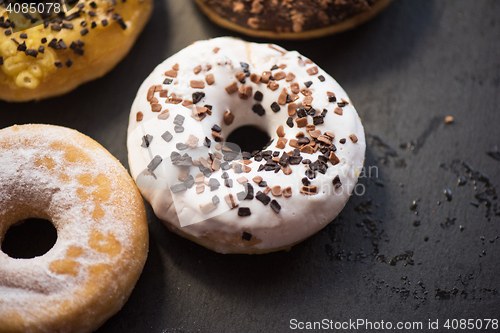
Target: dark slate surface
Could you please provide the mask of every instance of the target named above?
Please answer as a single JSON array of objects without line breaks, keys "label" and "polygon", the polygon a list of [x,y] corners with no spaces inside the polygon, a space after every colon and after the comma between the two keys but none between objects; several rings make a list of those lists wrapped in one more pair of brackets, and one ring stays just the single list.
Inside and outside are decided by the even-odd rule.
[{"label": "dark slate surface", "polygon": [[[363,121],[368,138],[366,161],[367,172],[360,180],[359,192],[366,191],[362,196],[354,195],[338,218],[321,232],[286,252],[257,256],[225,255],[216,254],[168,232],[149,209],[150,253],[143,273],[130,299],[122,310],[102,327],[98,332],[282,332],[290,330],[290,320],[307,321],[331,320],[340,322],[361,319],[377,322],[420,321],[427,327],[428,321],[439,319],[440,330],[447,318],[500,318],[499,274],[500,234],[500,216],[494,215],[499,199],[492,199],[489,219],[484,201],[477,208],[469,202],[478,200],[474,195],[485,190],[484,181],[473,181],[460,161],[465,161],[488,177],[494,186],[500,185],[500,162],[485,153],[500,146],[500,1],[462,1],[398,0],[374,20],[350,32],[315,40],[278,43],[289,49],[295,49],[312,59],[339,81],[348,93]],[[129,109],[139,85],[159,62],[198,39],[235,34],[215,26],[200,13],[192,2],[184,0],[157,1],[154,15],[131,53],[109,74],[64,96],[36,103],[10,104],[0,102],[0,127],[24,123],[49,123],[72,127],[90,136],[102,144],[127,166],[126,133]],[[467,184],[457,187],[457,178],[462,175],[467,178]],[[456,120],[451,124],[444,124],[444,117],[450,115]],[[447,187],[453,194],[449,202],[443,192]],[[413,200],[418,200],[416,211],[409,210]]]}]

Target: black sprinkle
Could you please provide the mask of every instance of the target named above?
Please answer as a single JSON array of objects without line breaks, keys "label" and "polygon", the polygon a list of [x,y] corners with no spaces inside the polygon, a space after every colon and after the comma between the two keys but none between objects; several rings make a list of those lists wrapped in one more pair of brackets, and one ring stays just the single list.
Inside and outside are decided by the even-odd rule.
[{"label": "black sprinkle", "polygon": [[39,54],[40,53],[44,53],[45,49],[46,48],[42,45],[40,45],[38,49]]},{"label": "black sprinkle", "polygon": [[287,94],[286,99],[286,103],[292,103],[293,101],[291,97],[289,97],[291,96]]},{"label": "black sprinkle", "polygon": [[310,179],[314,179],[316,176],[315,171],[314,171],[310,169],[308,169],[307,171],[306,169],[305,175]]},{"label": "black sprinkle", "polygon": [[291,156],[290,155],[289,162],[292,165],[296,165],[300,164],[301,160],[302,162],[303,157],[301,156]]},{"label": "black sprinkle", "polygon": [[147,169],[150,171],[154,171],[162,161],[162,160],[161,156],[157,155],[151,160],[152,161],[148,164]]},{"label": "black sprinkle", "polygon": [[244,184],[246,194],[245,199],[248,200],[252,200],[254,197],[254,190],[253,186],[249,183],[244,183],[243,186]]},{"label": "black sprinkle", "polygon": [[336,98],[334,94],[328,94],[328,98],[329,102],[336,102]]},{"label": "black sprinkle", "polygon": [[203,92],[201,92],[197,91],[192,94],[192,99],[194,104],[195,104],[202,100],[201,99],[205,97],[205,93]]},{"label": "black sprinkle", "polygon": [[78,48],[74,50],[74,53],[78,55],[83,56],[84,52],[84,50],[80,48]]},{"label": "black sprinkle", "polygon": [[347,139],[343,138],[339,140],[340,145],[341,144],[345,144],[346,140]]},{"label": "black sprinkle", "polygon": [[301,178],[303,179],[301,180],[303,185],[305,186],[309,186],[310,184],[310,182],[308,178],[307,177],[303,177],[305,178]]},{"label": "black sprinkle", "polygon": [[281,207],[279,203],[276,200],[272,200],[270,206],[275,212],[275,213],[279,213],[281,209]]},{"label": "black sprinkle", "polygon": [[103,27],[106,27],[108,25],[108,21],[105,19],[101,21]]},{"label": "black sprinkle", "polygon": [[224,182],[225,186],[229,188],[232,188],[233,186],[233,180],[228,178],[229,179],[225,179]]},{"label": "black sprinkle", "polygon": [[90,6],[94,9],[98,8],[97,7],[96,3],[93,1],[90,3]]},{"label": "black sprinkle", "polygon": [[314,83],[311,81],[306,81],[308,82],[304,82],[304,85],[308,88]]},{"label": "black sprinkle", "polygon": [[33,49],[27,49],[25,52],[25,53],[27,56],[31,56],[36,58],[39,52],[37,50]]},{"label": "black sprinkle", "polygon": [[55,24],[51,25],[51,30],[58,31],[62,30],[61,29],[61,26],[58,24]]},{"label": "black sprinkle", "polygon": [[21,52],[22,52],[26,51],[27,47],[26,48],[26,44],[24,41],[23,43],[18,45],[17,50]]},{"label": "black sprinkle", "polygon": [[172,140],[173,136],[169,131],[167,131],[161,136],[166,142],[170,142]]},{"label": "black sprinkle", "polygon": [[67,67],[71,67],[73,63],[71,59],[68,59],[65,64],[66,64]]},{"label": "black sprinkle", "polygon": [[173,193],[177,193],[182,192],[188,189],[184,183],[179,183],[170,187],[170,189],[172,192]]},{"label": "black sprinkle", "polygon": [[321,114],[321,116],[325,117],[328,111],[325,107],[325,110],[324,108]]},{"label": "black sprinkle", "polygon": [[63,23],[62,26],[63,28],[71,30],[74,28],[73,24],[69,23]]},{"label": "black sprinkle", "polygon": [[243,232],[242,237],[243,240],[250,241],[252,237],[252,235],[251,234],[247,232]]},{"label": "black sprinkle", "polygon": [[67,49],[67,47],[65,43],[61,38],[58,42],[59,46],[63,49]]},{"label": "black sprinkle", "polygon": [[324,82],[325,81],[325,77],[323,75],[319,75],[318,78],[320,82]]},{"label": "black sprinkle", "polygon": [[256,91],[254,95],[254,99],[260,102],[261,101],[263,100],[263,95],[260,91]]},{"label": "black sprinkle", "polygon": [[203,144],[208,148],[210,148],[211,144],[211,140],[207,137],[205,137],[204,142]]},{"label": "black sprinkle", "polygon": [[45,37],[41,39],[41,43],[44,44],[48,41],[47,40]]},{"label": "black sprinkle", "polygon": [[183,125],[183,123],[185,119],[185,117],[179,114],[178,113],[174,119],[173,123],[176,125],[180,125],[179,126]]},{"label": "black sprinkle", "polygon": [[180,133],[184,132],[184,127],[179,125],[175,125],[174,128],[175,133]]},{"label": "black sprinkle", "polygon": [[342,184],[338,175],[333,179],[333,182],[332,180],[333,185],[336,189],[341,187],[342,185]]},{"label": "black sprinkle", "polygon": [[218,196],[216,195],[215,194],[212,198],[212,203],[213,201],[214,205],[218,205],[220,202],[220,200]]},{"label": "black sprinkle", "polygon": [[142,142],[141,147],[146,148],[148,148],[153,139],[153,136],[149,134],[147,134],[142,137]]},{"label": "black sprinkle", "polygon": [[294,126],[293,119],[292,117],[288,117],[286,123],[290,128],[293,128]]},{"label": "black sprinkle", "polygon": [[166,78],[163,83],[164,84],[168,85],[172,83],[173,81],[173,79],[167,78]]},{"label": "black sprinkle", "polygon": [[[95,23],[94,20],[91,24],[91,28],[93,29],[97,27],[96,21]],[[96,15],[89,15],[91,16],[95,16]],[[90,14],[90,12],[88,13]]]},{"label": "black sprinkle", "polygon": [[313,119],[313,124],[316,125],[322,124],[324,123],[324,119],[323,116],[314,116]]},{"label": "black sprinkle", "polygon": [[265,113],[265,111],[261,104],[256,104],[252,107],[252,111],[260,116],[263,116]]},{"label": "black sprinkle", "polygon": [[3,61],[3,56],[0,56],[0,65],[3,65],[4,59]]},{"label": "black sprinkle", "polygon": [[279,112],[281,108],[280,107],[278,103],[274,102],[271,105],[271,107],[272,111],[277,112]]},{"label": "black sprinkle", "polygon": [[54,62],[55,67],[60,68],[64,67],[63,66],[62,62],[58,61]]},{"label": "black sprinkle", "polygon": [[305,108],[303,106],[299,106],[301,107],[298,107],[296,111],[297,115],[298,118],[302,118],[307,116],[307,114]]},{"label": "black sprinkle", "polygon": [[344,102],[339,102],[336,104],[340,107],[345,107],[346,103]]},{"label": "black sprinkle", "polygon": [[181,142],[180,142],[176,144],[176,148],[179,150],[184,150],[188,148],[189,147],[185,144]]},{"label": "black sprinkle", "polygon": [[246,207],[240,207],[238,210],[238,216],[244,217],[246,216],[250,216],[251,214],[250,208]]},{"label": "black sprinkle", "polygon": [[216,124],[214,124],[212,128],[211,129],[211,130],[216,132],[219,133],[222,131],[221,127]]},{"label": "black sprinkle", "polygon": [[184,182],[184,183],[187,188],[191,188],[194,184],[194,179],[192,175],[188,175],[188,176]]},{"label": "black sprinkle", "polygon": [[265,205],[269,204],[269,203],[271,199],[269,196],[260,191],[255,195],[256,199],[260,201]]},{"label": "black sprinkle", "polygon": [[243,192],[238,192],[237,195],[238,200],[240,201],[244,200],[246,196],[246,192],[242,191]]},{"label": "black sprinkle", "polygon": [[220,183],[217,179],[213,178],[210,178],[207,186],[208,186],[213,189],[213,188],[217,188],[220,187]]},{"label": "black sprinkle", "polygon": [[83,37],[84,36],[89,32],[87,28],[85,28],[81,30],[80,33]]},{"label": "black sprinkle", "polygon": [[10,30],[5,30],[5,32],[4,32],[6,36],[8,36],[12,34],[12,30],[8,29]]},{"label": "black sprinkle", "polygon": [[21,33],[20,36],[21,39],[27,39],[28,37],[26,33]]},{"label": "black sprinkle", "polygon": [[270,70],[272,70],[270,71],[276,70],[280,68],[276,65],[273,65]]}]

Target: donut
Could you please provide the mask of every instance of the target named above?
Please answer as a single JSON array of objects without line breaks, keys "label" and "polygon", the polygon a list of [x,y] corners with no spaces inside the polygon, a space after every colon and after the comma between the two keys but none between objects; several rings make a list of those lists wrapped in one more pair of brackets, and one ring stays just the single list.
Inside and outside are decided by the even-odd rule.
[{"label": "donut", "polygon": [[7,12],[8,5],[16,2],[5,0],[0,6],[0,99],[13,102],[17,102],[42,99],[60,95],[69,92],[85,82],[101,77],[113,68],[129,51],[148,20],[152,11],[152,0],[109,1],[105,0],[81,0],[68,12],[61,11],[58,15],[42,18],[41,14],[14,15]]},{"label": "donut", "polygon": [[[194,42],[159,65],[142,84],[131,108],[127,141],[131,173],[145,199],[150,203],[156,215],[172,231],[217,252],[258,254],[287,249],[317,232],[334,219],[345,206],[364,164],[365,138],[362,124],[348,96],[338,83],[309,59],[294,51],[289,52],[276,45],[251,43],[227,37]],[[250,152],[239,150],[237,145],[226,140],[233,132],[249,124],[267,133],[272,142]],[[255,137],[249,136],[242,141],[252,141]]]},{"label": "donut", "polygon": [[95,330],[122,307],[130,294],[142,271],[148,253],[148,229],[143,201],[133,181],[120,163],[98,143],[74,130],[51,125],[23,125],[0,129],[0,244],[11,225],[29,218],[45,219],[51,222],[57,230],[57,240],[54,246],[44,255],[28,259],[15,259],[0,250],[0,332],[90,332]]},{"label": "donut", "polygon": [[392,0],[344,0],[340,1],[324,0],[320,1],[314,0],[292,1],[264,0],[238,0],[234,1],[218,0],[195,0],[200,9],[212,21],[220,26],[249,36],[276,39],[306,39],[320,37],[345,31],[353,28],[371,19],[389,5]]}]

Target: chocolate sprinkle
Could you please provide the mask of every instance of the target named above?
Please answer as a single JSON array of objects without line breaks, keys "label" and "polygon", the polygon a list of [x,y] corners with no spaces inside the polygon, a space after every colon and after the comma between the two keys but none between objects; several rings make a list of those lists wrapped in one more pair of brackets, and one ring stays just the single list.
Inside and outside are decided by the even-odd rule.
[{"label": "chocolate sprinkle", "polygon": [[[332,181],[334,188],[335,186],[335,189],[339,188],[343,185],[342,184],[338,175],[332,180],[334,181]],[[305,183],[304,185],[306,185]]]},{"label": "chocolate sprinkle", "polygon": [[208,148],[210,148],[211,144],[211,140],[207,137],[205,137],[203,145]]},{"label": "chocolate sprinkle", "polygon": [[304,82],[304,85],[308,88],[314,83],[311,81],[306,81],[308,82]]},{"label": "chocolate sprinkle", "polygon": [[173,123],[176,125],[180,125],[179,126],[183,125],[183,123],[185,119],[185,117],[179,114],[178,113],[174,119]]},{"label": "chocolate sprinkle", "polygon": [[218,205],[220,202],[220,200],[217,195],[214,195],[212,198],[212,202],[214,205]]},{"label": "chocolate sprinkle", "polygon": [[253,186],[249,183],[244,183],[243,186],[245,187],[245,191],[246,195],[244,199],[247,200],[252,200],[254,197],[254,190]]},{"label": "chocolate sprinkle", "polygon": [[270,207],[276,212],[274,213],[279,213],[281,209],[281,207],[279,203],[275,200],[273,199],[271,202]]},{"label": "chocolate sprinkle", "polygon": [[324,82],[325,81],[325,77],[323,75],[319,75],[318,78],[321,82]]},{"label": "chocolate sprinkle", "polygon": [[149,134],[147,134],[142,137],[142,142],[141,147],[146,148],[148,148],[150,144],[153,139],[153,136]]},{"label": "chocolate sprinkle", "polygon": [[195,92],[192,95],[193,104],[199,103],[197,102],[201,101],[201,99],[205,97],[205,93],[203,92],[197,92],[199,91]]},{"label": "chocolate sprinkle", "polygon": [[260,116],[263,116],[265,113],[265,111],[261,104],[256,104],[252,107],[252,111]]},{"label": "chocolate sprinkle", "polygon": [[187,188],[185,184],[183,183],[179,183],[170,187],[171,192],[173,193],[177,193],[182,192],[187,190]]},{"label": "chocolate sprinkle", "polygon": [[161,136],[166,142],[170,142],[172,140],[173,136],[169,131],[167,131]]},{"label": "chocolate sprinkle", "polygon": [[188,148],[189,147],[185,144],[181,142],[180,142],[176,144],[176,148],[179,150],[184,150]]},{"label": "chocolate sprinkle", "polygon": [[184,132],[184,127],[179,125],[175,125],[174,128],[175,133],[180,133]]},{"label": "chocolate sprinkle", "polygon": [[271,105],[272,112],[273,110],[275,113],[280,111],[281,108],[280,107],[278,104],[279,103],[273,102]]},{"label": "chocolate sprinkle", "polygon": [[163,83],[163,84],[168,85],[172,83],[173,81],[173,79],[167,78],[166,78]]},{"label": "chocolate sprinkle", "polygon": [[238,210],[238,216],[244,217],[246,216],[250,216],[251,214],[250,208],[246,207],[240,207]]},{"label": "chocolate sprinkle", "polygon": [[152,161],[148,164],[147,169],[150,171],[154,171],[162,161],[162,160],[161,156],[157,155],[151,160]]},{"label": "chocolate sprinkle", "polygon": [[287,125],[291,128],[295,127],[294,126],[293,119],[292,117],[288,117],[287,121],[286,122]]},{"label": "chocolate sprinkle", "polygon": [[257,200],[261,201],[264,205],[268,205],[271,199],[268,195],[265,194],[260,191],[258,192],[257,192],[256,196],[255,196]]},{"label": "chocolate sprinkle", "polygon": [[254,95],[254,99],[258,101],[262,101],[263,99],[263,95],[260,91],[256,91]]}]

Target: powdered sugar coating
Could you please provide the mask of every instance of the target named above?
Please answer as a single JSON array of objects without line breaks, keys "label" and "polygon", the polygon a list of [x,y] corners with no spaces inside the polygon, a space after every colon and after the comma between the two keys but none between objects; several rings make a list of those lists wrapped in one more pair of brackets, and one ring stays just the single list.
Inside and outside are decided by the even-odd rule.
[{"label": "powdered sugar coating", "polygon": [[[310,236],[331,222],[343,208],[355,186],[364,161],[365,143],[364,131],[358,116],[347,95],[337,82],[311,61],[294,50],[289,52],[275,45],[250,43],[232,38],[223,37],[193,43],[158,66],[142,85],[132,106],[128,134],[129,163],[132,174],[142,193],[152,206],[156,214],[172,230],[219,252],[261,253],[290,246]],[[251,171],[239,174],[233,168],[226,171],[234,185],[229,189],[222,185],[216,190],[206,189],[199,195],[195,186],[179,193],[171,193],[170,189],[177,181],[177,169],[169,167],[171,151],[199,156],[197,150],[205,149],[205,155],[216,153],[212,145],[210,149],[202,146],[205,135],[215,143],[212,128],[214,124],[220,126],[223,139],[239,126],[254,125],[266,131],[274,141],[268,149],[281,153],[293,151],[291,142],[300,131],[309,136],[304,127],[299,128],[294,115],[292,129],[287,125],[289,100],[285,105],[278,103],[284,88],[290,96],[294,82],[301,91],[293,102],[300,106],[310,103],[319,115],[326,108],[324,123],[317,124],[316,129],[334,134],[338,164],[328,163],[327,170],[309,181],[318,189],[317,195],[306,195],[301,192],[306,164],[289,165],[291,173],[259,171],[259,166],[267,163],[250,158],[248,166]],[[265,191],[251,180],[258,175],[270,186],[291,187],[292,197],[275,197],[269,194],[271,200],[276,200],[282,208],[278,213],[258,200],[236,200],[237,193],[244,190],[244,186],[236,181],[243,174],[253,186],[256,191]],[[261,81],[254,83],[249,75],[241,79],[241,72],[247,64],[249,73],[261,75],[267,70],[276,76],[277,90]],[[195,107],[189,103],[197,92],[205,93],[196,106],[211,105],[212,114],[199,121],[191,116]],[[250,208],[251,216],[238,216],[238,208],[230,210],[223,199],[229,190],[240,207]],[[197,149],[178,150],[176,144],[185,142],[191,134],[201,139]],[[206,215],[201,208],[211,201],[216,194],[222,202]],[[147,178],[149,164],[156,155],[163,159],[154,172],[154,176]],[[173,120],[178,114],[185,117],[183,133],[176,133]],[[172,104],[157,93],[166,90],[184,103]],[[278,140],[277,130],[281,125],[287,141],[282,148],[276,147]],[[214,178],[224,185],[223,170],[212,170],[211,175],[205,179]],[[252,88],[252,95],[242,99],[240,91],[232,92],[242,86]],[[319,150],[311,154],[300,154],[314,162],[321,154]],[[224,115],[228,110],[235,116],[230,124],[224,124]],[[260,104],[266,113],[261,116],[252,111],[255,104]],[[153,138],[146,148],[140,144],[146,134]],[[341,101],[345,101],[341,116],[333,111]],[[336,189],[332,182],[338,175],[343,185]],[[167,130],[174,138],[168,142],[161,137]],[[253,94],[257,91],[263,92],[262,101],[256,100]],[[189,173],[194,177],[201,171],[192,166]],[[162,120],[159,114],[168,108],[168,118]],[[197,82],[193,88],[193,80],[206,82],[202,90]],[[337,102],[329,100],[327,92],[333,92]],[[251,241],[244,240],[243,231],[252,235]],[[354,142],[348,138],[354,133],[358,140]],[[339,144],[340,138],[347,138],[346,144]],[[307,116],[308,124],[312,124],[313,117]],[[160,106],[154,109],[152,100]]]},{"label": "powdered sugar coating", "polygon": [[0,251],[0,327],[21,332],[37,331],[86,332],[96,329],[108,318],[119,310],[129,295],[142,270],[147,254],[148,239],[147,226],[143,204],[132,181],[121,164],[96,142],[73,130],[60,127],[44,125],[23,125],[0,130],[0,240],[12,224],[28,218],[40,218],[50,220],[57,229],[58,237],[54,247],[44,255],[29,259],[14,259]]}]

